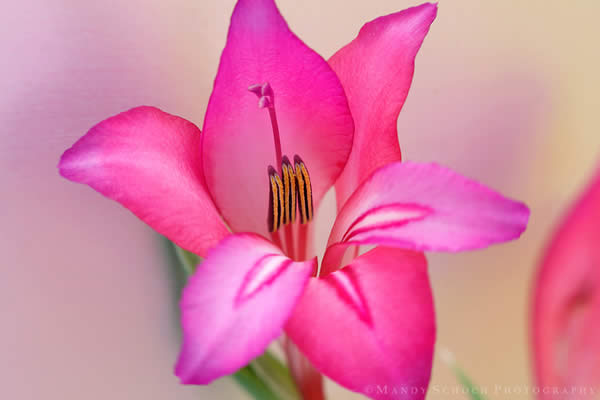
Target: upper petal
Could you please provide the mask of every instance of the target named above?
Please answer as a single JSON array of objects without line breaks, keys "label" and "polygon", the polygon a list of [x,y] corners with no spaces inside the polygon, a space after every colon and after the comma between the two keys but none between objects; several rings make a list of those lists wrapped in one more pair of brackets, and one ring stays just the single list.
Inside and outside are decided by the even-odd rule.
[{"label": "upper petal", "polygon": [[293,262],[282,254],[279,248],[263,238],[253,234],[240,234],[227,237],[208,253],[208,257],[196,270],[185,289],[181,303],[183,334],[183,344],[175,372],[185,384],[206,384],[217,378],[234,372],[264,352],[269,343],[278,336],[302,293],[315,266],[315,261]]},{"label": "upper petal", "polygon": [[344,171],[336,183],[336,193],[339,210],[358,185],[377,168],[390,162],[399,161],[401,156],[397,132],[397,119],[408,93],[413,75],[415,57],[437,13],[437,4],[426,3],[397,13],[381,17],[364,25],[357,37],[331,57],[329,63],[340,79],[345,90],[356,127],[353,148]]},{"label": "upper petal", "polygon": [[552,239],[543,259],[535,281],[532,313],[532,339],[535,371],[538,385],[542,386],[573,387],[598,387],[600,383],[600,187],[600,169],[589,187],[564,220]]},{"label": "upper petal", "polygon": [[304,160],[311,176],[315,204],[339,175],[350,153],[354,127],[344,92],[336,75],[322,58],[303,43],[291,32],[272,0],[239,0],[233,13],[226,46],[222,54],[218,72],[205,119],[203,146],[204,170],[208,186],[217,206],[234,231],[251,231],[266,234],[269,193],[267,169],[270,164],[277,168],[270,117],[266,109],[259,109],[256,96],[247,90],[250,85],[269,82],[274,92],[274,101],[280,129],[282,153],[292,159],[297,154]]},{"label": "upper petal", "polygon": [[[286,333],[318,370],[346,388],[363,393],[371,398],[378,399],[398,398],[405,399],[424,399],[430,377],[435,339],[435,325],[433,303],[427,272],[426,261],[423,254],[400,250],[379,247],[359,257],[342,269],[319,279],[312,279],[286,326]],[[395,389],[399,392],[392,395],[388,392]],[[403,387],[408,389],[406,395],[401,391]]]},{"label": "upper petal", "polygon": [[480,248],[519,237],[527,225],[529,210],[524,204],[511,200],[476,182],[436,164],[405,162],[395,162],[379,169],[366,180],[347,201],[334,223],[323,263],[323,272],[327,273],[339,267],[339,260],[345,247],[351,244],[376,244],[422,251],[460,251]]},{"label": "upper petal", "polygon": [[87,184],[102,194],[120,203],[157,231],[172,240],[180,246],[201,256],[228,233],[203,183],[199,153],[200,131],[193,123],[151,107],[138,107],[110,118],[96,125],[63,154],[58,167],[62,176],[73,181]]}]

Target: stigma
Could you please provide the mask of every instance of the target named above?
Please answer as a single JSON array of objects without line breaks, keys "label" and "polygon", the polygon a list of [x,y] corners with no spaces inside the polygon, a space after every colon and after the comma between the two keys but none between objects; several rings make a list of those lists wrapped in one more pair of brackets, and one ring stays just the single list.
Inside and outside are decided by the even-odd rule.
[{"label": "stigma", "polygon": [[269,190],[269,208],[267,224],[270,232],[276,232],[284,225],[295,223],[297,210],[299,210],[300,223],[305,224],[311,221],[313,217],[313,204],[312,187],[309,173],[307,168],[302,159],[297,154],[294,158],[294,164],[291,163],[287,156],[283,156],[281,167],[281,177],[273,166],[268,166]]}]

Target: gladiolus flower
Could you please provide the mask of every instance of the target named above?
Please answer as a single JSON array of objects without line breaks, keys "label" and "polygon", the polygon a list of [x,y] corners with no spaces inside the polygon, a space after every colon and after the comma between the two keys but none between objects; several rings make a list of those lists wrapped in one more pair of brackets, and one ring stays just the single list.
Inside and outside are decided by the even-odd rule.
[{"label": "gladiolus flower", "polygon": [[[375,384],[422,388],[406,398],[423,398],[430,378],[435,335],[433,303],[423,251],[459,251],[480,248],[519,237],[525,228],[529,213],[527,207],[436,164],[401,163],[395,123],[408,91],[414,70],[414,58],[436,14],[436,5],[426,4],[374,20],[363,27],[357,38],[326,61],[304,44],[289,29],[272,0],[238,0],[206,113],[202,135],[194,124],[151,107],[138,107],[97,124],[62,156],[59,167],[63,177],[86,184],[130,209],[135,215],[185,249],[206,258],[187,285],[181,301],[184,341],[176,372],[184,383],[204,384],[237,370],[262,352],[283,331],[318,370],[349,389],[378,399],[382,394],[370,390]],[[310,243],[312,222],[324,193],[336,183],[339,211],[319,273]],[[345,263],[348,247],[361,245],[380,246]],[[292,368],[306,397],[311,388],[292,360]]]},{"label": "gladiolus flower", "polygon": [[595,398],[592,392],[600,390],[600,169],[589,187],[567,215],[549,245],[542,262],[535,281],[532,316],[532,334],[534,365],[537,383],[540,387],[555,388],[557,392],[550,390],[540,392],[539,399],[564,399]]}]

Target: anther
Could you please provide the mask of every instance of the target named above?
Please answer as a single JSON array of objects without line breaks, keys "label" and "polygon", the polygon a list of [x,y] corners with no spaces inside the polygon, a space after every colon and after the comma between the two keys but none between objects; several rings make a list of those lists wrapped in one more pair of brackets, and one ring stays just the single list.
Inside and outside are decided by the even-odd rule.
[{"label": "anther", "polygon": [[283,185],[280,177],[272,166],[268,166],[268,172],[270,188],[269,203],[268,225],[271,232],[275,232],[283,225],[284,217],[284,211]]},{"label": "anther", "polygon": [[284,224],[293,223],[295,222],[296,212],[296,178],[294,169],[287,156],[284,156],[282,162],[282,171],[284,190],[284,204],[285,202]]},{"label": "anther", "polygon": [[313,206],[312,187],[310,177],[307,169],[301,158],[295,154],[294,158],[297,187],[301,217],[301,223],[304,224],[312,220],[313,214]]},{"label": "anther", "polygon": [[313,219],[313,207],[312,188],[309,174],[305,164],[299,156],[294,156],[294,166],[290,161],[287,156],[283,156],[281,169],[282,177],[281,178],[273,166],[268,167],[269,184],[270,188],[269,197],[269,204],[268,225],[270,232],[276,232],[281,226],[296,222],[296,207],[300,208],[301,223],[305,224]]}]

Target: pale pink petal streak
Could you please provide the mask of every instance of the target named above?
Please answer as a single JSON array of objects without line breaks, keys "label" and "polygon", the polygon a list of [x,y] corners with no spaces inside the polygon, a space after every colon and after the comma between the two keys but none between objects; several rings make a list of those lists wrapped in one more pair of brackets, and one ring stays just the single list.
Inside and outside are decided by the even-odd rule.
[{"label": "pale pink petal streak", "polygon": [[203,148],[204,166],[207,183],[216,204],[234,231],[252,231],[266,235],[269,192],[267,169],[270,164],[278,169],[270,116],[266,108],[260,109],[256,95],[248,90],[248,86],[268,82],[273,90],[273,99],[279,126],[282,154],[292,159],[297,154],[304,160],[310,174],[316,203],[340,174],[352,147],[353,123],[345,95],[339,80],[326,61],[300,41],[289,29],[272,0],[239,0],[233,13],[226,46],[222,54],[219,69],[205,119]]},{"label": "pale pink petal streak", "polygon": [[[532,313],[532,344],[537,384],[541,386],[600,388],[600,186],[600,168],[589,187],[567,215],[551,241],[543,259],[535,280]],[[589,394],[578,397],[576,392],[571,398],[589,398]],[[540,398],[555,398],[550,395],[541,394]]]},{"label": "pale pink petal streak", "polygon": [[437,8],[435,4],[426,3],[397,13],[381,17],[364,25],[356,39],[344,47],[331,57],[329,63],[339,77],[345,90],[356,127],[353,148],[347,164],[342,174],[336,183],[336,192],[339,209],[360,183],[377,168],[390,162],[399,161],[401,157],[397,131],[397,119],[408,93],[413,76],[415,57],[437,13]]},{"label": "pale pink petal streak", "polygon": [[269,343],[281,333],[284,325],[301,295],[315,266],[315,260],[304,262],[294,262],[282,254],[280,249],[262,237],[252,234],[238,234],[227,237],[208,253],[208,257],[198,267],[185,289],[181,302],[183,333],[183,345],[175,372],[185,384],[206,384],[217,378],[234,372],[264,352]]},{"label": "pale pink petal streak", "polygon": [[338,268],[344,249],[349,245],[383,245],[421,251],[460,251],[480,248],[519,237],[527,225],[529,210],[524,204],[511,200],[476,182],[436,164],[404,162],[395,162],[379,169],[366,180],[345,204],[334,224],[323,263],[322,273],[327,273]]},{"label": "pale pink petal streak", "polygon": [[199,147],[201,132],[193,123],[151,107],[138,107],[108,119],[96,125],[62,155],[59,165],[60,174],[69,180],[87,184],[105,196],[117,201],[127,208],[158,232],[166,236],[182,247],[204,257],[207,250],[229,233],[203,184]]},{"label": "pale pink petal streak", "polygon": [[362,393],[373,399],[389,399],[391,391],[396,390],[393,398],[406,399],[424,399],[429,382],[435,339],[435,327],[433,303],[424,254],[396,249],[379,247],[357,258],[349,265],[340,270],[321,278],[311,280],[302,298],[286,326],[286,333],[318,370],[348,389]]}]

